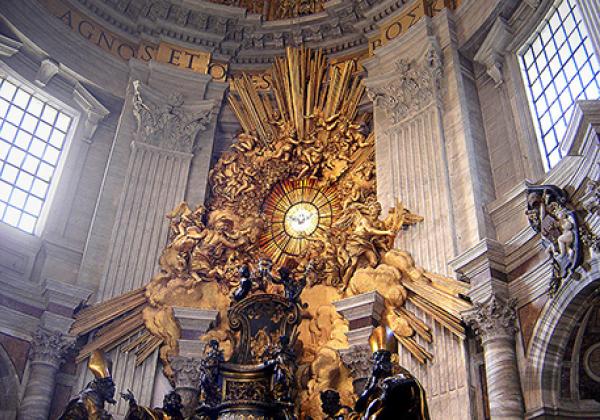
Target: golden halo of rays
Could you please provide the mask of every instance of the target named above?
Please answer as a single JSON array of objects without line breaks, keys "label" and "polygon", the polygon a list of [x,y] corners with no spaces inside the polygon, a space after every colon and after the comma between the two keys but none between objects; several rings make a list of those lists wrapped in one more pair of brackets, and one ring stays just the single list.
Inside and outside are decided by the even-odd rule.
[{"label": "golden halo of rays", "polygon": [[[287,260],[299,256],[306,247],[311,238],[322,235],[330,228],[340,209],[336,188],[330,187],[319,187],[315,179],[304,179],[300,180],[287,180],[275,185],[263,204],[262,212],[267,223],[266,228],[259,241],[260,249],[275,263],[285,264]],[[296,232],[289,232],[286,228],[286,218],[291,208],[296,208],[300,205],[306,209],[316,209],[318,220],[315,228],[311,229],[311,233],[306,235],[300,235]]]}]

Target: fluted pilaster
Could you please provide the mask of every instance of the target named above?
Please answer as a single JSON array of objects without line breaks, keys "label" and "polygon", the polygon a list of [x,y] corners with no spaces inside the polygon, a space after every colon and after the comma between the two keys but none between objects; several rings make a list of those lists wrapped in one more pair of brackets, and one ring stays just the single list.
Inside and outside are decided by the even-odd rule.
[{"label": "fluted pilaster", "polygon": [[[185,199],[193,158],[199,147],[210,151],[212,147],[212,133],[207,133],[213,122],[215,103],[212,99],[197,99],[179,89],[170,89],[157,83],[147,83],[135,77],[131,82],[121,118],[123,122],[117,133],[119,146],[126,150],[125,142],[129,147],[128,162],[110,173],[118,172],[122,178],[111,238],[107,248],[106,260],[99,297],[102,301],[143,286],[148,283],[155,273],[160,254],[165,245],[168,232],[168,222],[165,215]],[[135,355],[122,353],[119,346],[111,355],[113,362],[113,373],[118,393],[130,388],[141,405],[151,405],[158,352],[153,353],[142,365],[135,364]],[[128,404],[120,399],[115,406],[110,407],[110,411],[118,416],[126,415]],[[210,144],[206,145],[205,135],[210,138]]]}]

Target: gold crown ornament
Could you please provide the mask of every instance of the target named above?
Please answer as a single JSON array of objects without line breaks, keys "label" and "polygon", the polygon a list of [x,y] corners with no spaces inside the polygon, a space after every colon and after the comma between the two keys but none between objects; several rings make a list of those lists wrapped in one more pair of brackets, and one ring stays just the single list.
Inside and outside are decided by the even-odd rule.
[{"label": "gold crown ornament", "polygon": [[380,350],[386,350],[392,352],[395,350],[395,340],[393,332],[390,328],[384,325],[380,325],[380,326],[374,329],[369,339],[369,343],[372,351],[374,353]]},{"label": "gold crown ornament", "polygon": [[96,379],[102,379],[111,377],[112,362],[106,359],[104,352],[100,350],[94,350],[90,356],[88,364],[88,369],[92,372]]}]

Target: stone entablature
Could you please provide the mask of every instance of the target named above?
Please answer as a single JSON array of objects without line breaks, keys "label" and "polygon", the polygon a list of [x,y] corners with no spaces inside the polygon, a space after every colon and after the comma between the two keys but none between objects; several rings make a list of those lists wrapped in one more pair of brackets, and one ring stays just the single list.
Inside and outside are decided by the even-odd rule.
[{"label": "stone entablature", "polygon": [[[148,42],[170,42],[212,53],[214,60],[242,67],[259,67],[271,64],[275,56],[282,54],[285,47],[306,44],[323,49],[326,54],[353,54],[368,49],[368,41],[393,20],[396,15],[404,13],[412,16],[411,11],[417,4],[423,6],[423,0],[370,0],[330,1],[325,3],[323,11],[299,17],[270,21],[258,14],[248,12],[243,8],[203,1],[183,5],[172,0],[133,0],[125,1],[91,0],[76,0],[67,4],[65,0],[39,0],[40,4],[61,20],[65,21],[76,32],[81,32],[74,26],[83,25],[88,29],[80,35],[100,44],[122,43],[127,53],[141,59],[149,58],[144,49]],[[106,26],[105,40],[95,40],[90,28]],[[75,22],[69,22],[68,9],[73,16],[81,14],[82,18]],[[415,22],[420,19],[421,15],[413,17]],[[130,46],[139,44],[139,50]],[[441,9],[445,3],[439,1]],[[396,35],[403,33],[408,26]]]},{"label": "stone entablature", "polygon": [[[176,2],[165,0],[156,1],[142,0],[111,2],[104,0],[76,0],[77,5],[94,19],[134,38],[167,38],[206,49],[226,60],[231,58],[233,62],[244,62],[243,56],[238,57],[239,49],[264,51],[281,50],[287,46],[305,43],[324,42],[323,48],[332,52],[342,51],[350,47],[366,44],[366,39],[361,34],[361,30],[354,27],[357,22],[365,17],[361,11],[382,0],[358,0],[328,4],[323,12],[303,17],[276,21],[264,21],[261,15],[249,13],[241,8],[199,1],[196,5],[184,6]],[[250,58],[250,63],[256,62],[254,58]],[[335,45],[331,43],[336,38]]]}]

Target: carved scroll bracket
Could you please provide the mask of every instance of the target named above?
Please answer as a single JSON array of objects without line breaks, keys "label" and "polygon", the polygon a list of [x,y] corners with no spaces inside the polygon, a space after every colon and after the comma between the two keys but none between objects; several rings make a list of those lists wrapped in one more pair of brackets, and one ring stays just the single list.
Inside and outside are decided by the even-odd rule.
[{"label": "carved scroll bracket", "polygon": [[197,133],[207,130],[214,116],[214,102],[209,100],[194,105],[185,103],[183,94],[179,92],[173,92],[163,97],[136,79],[133,83],[133,112],[137,122],[136,140],[162,148],[181,152],[192,153],[195,148],[195,141]]}]

